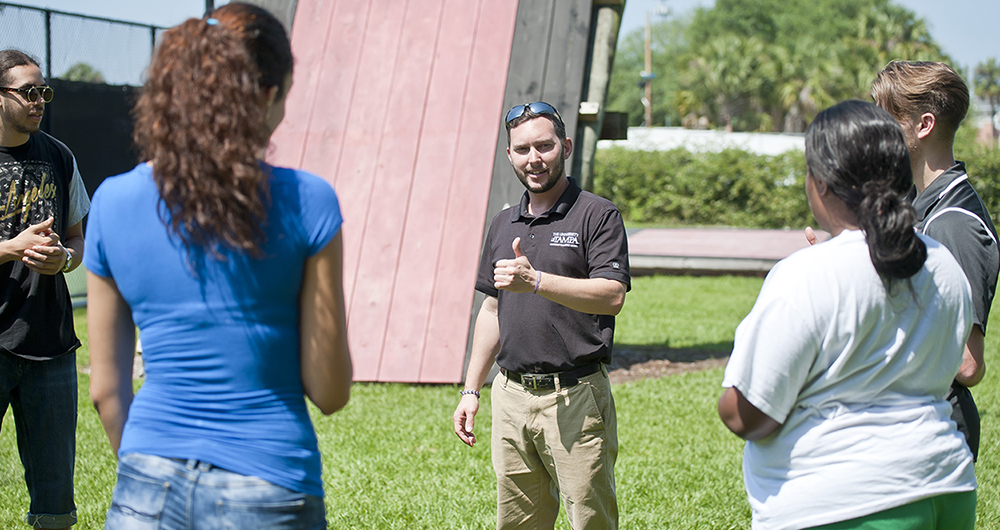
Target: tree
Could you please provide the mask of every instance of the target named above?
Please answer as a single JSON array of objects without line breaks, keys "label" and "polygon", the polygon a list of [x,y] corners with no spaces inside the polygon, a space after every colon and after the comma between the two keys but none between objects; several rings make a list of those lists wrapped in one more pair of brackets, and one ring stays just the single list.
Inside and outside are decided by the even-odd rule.
[{"label": "tree", "polygon": [[[653,25],[654,103],[654,123],[666,116],[681,118],[684,124],[707,123],[724,129],[802,132],[818,111],[840,100],[855,98],[868,99],[873,76],[891,60],[949,60],[929,35],[926,23],[910,11],[887,0],[716,0],[714,7],[696,9],[688,18]],[[632,125],[640,124],[642,109],[635,86],[642,63],[642,30],[629,34],[618,48],[609,94],[609,110],[628,111]]]},{"label": "tree", "polygon": [[[652,26],[652,40],[651,44],[653,63],[652,71],[658,76],[652,82],[652,122],[656,124],[673,123],[679,123],[681,117],[673,101],[674,95],[681,87],[676,73],[680,70],[680,62],[686,50],[683,37],[687,23],[685,19],[671,18],[654,22]],[[644,30],[640,28],[619,39],[608,94],[608,110],[628,113],[630,125],[642,124],[644,109],[641,102],[642,90],[637,84],[640,80],[640,73],[644,69]]]},{"label": "tree", "polygon": [[81,82],[96,83],[104,83],[105,81],[102,74],[87,63],[82,62],[78,62],[67,69],[67,70],[60,78],[64,80]]},{"label": "tree", "polygon": [[772,76],[771,71],[773,67],[766,53],[766,46],[761,40],[754,37],[743,38],[732,34],[723,34],[698,47],[688,67],[689,79],[688,85],[696,95],[700,94],[702,102],[712,109],[718,124],[728,131],[754,129],[760,118],[759,111],[763,108],[761,88],[766,79]]},{"label": "tree", "polygon": [[991,141],[991,146],[997,146],[1000,141],[997,128],[997,114],[1000,109],[1000,65],[996,58],[990,58],[985,62],[980,64],[975,68],[974,81],[974,85],[977,96],[987,101],[990,106],[990,119],[993,143]]}]

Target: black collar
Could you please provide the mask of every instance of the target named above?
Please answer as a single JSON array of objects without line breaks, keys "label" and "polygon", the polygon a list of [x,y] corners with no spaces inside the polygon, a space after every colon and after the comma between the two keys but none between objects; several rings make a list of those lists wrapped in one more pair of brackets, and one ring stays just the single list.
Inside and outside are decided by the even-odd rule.
[{"label": "black collar", "polygon": [[529,192],[525,191],[523,195],[518,208],[512,217],[510,222],[515,222],[522,219],[529,220],[549,217],[550,215],[557,214],[561,216],[565,216],[580,195],[581,190],[573,177],[567,177],[569,185],[553,207],[549,210],[540,215],[534,216],[530,215],[528,210],[530,199]]},{"label": "black collar", "polygon": [[956,164],[934,179],[926,189],[915,197],[913,204],[914,208],[922,220],[928,210],[942,198],[941,195],[956,179],[966,176],[966,170],[963,162],[956,162]]}]

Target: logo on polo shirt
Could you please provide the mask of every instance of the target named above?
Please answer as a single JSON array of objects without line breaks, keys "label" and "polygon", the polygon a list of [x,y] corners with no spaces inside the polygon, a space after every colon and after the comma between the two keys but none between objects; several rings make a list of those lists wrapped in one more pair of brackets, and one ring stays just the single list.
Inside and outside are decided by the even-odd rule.
[{"label": "logo on polo shirt", "polygon": [[579,234],[575,232],[553,232],[550,242],[550,246],[563,247],[579,248],[580,244],[579,239]]}]

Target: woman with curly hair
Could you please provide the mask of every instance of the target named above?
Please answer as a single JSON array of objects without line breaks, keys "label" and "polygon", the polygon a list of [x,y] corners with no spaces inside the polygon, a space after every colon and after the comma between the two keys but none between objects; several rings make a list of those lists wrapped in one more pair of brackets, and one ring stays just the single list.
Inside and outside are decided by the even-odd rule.
[{"label": "woman with curly hair", "polygon": [[[120,464],[106,528],[326,528],[320,456],[304,397],[328,415],[347,404],[352,374],[343,297],[341,217],[336,194],[327,182],[305,172],[269,166],[260,160],[282,116],[290,85],[293,60],[288,37],[278,20],[258,7],[235,3],[219,8],[203,19],[191,19],[163,34],[135,109],[135,139],[145,161],[128,173],[107,179],[95,193],[87,231],[88,321],[91,361],[91,395]],[[133,397],[132,374],[136,325],[141,332],[146,380]]]},{"label": "woman with curly hair", "polygon": [[916,214],[904,196],[912,186],[909,156],[902,131],[890,114],[871,103],[849,100],[821,112],[806,131],[806,194],[815,219],[834,237],[782,259],[768,274],[754,307],[736,331],[733,353],[726,369],[718,411],[725,426],[747,441],[742,465],[755,529],[972,529],[975,522],[976,484],[971,453],[950,417],[951,408],[945,397],[962,361],[962,352],[971,327],[971,291],[962,269],[943,245],[914,231]]}]

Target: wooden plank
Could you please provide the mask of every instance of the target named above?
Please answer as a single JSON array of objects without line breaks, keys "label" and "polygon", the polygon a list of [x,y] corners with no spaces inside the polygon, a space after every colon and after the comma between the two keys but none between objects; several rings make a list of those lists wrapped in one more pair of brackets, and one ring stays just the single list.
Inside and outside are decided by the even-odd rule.
[{"label": "wooden plank", "polygon": [[[516,105],[542,100],[554,105],[560,112],[570,137],[574,136],[582,88],[587,52],[591,11],[591,0],[538,0],[519,4],[511,55],[515,60],[508,74],[504,103],[504,111]],[[507,205],[517,203],[524,191],[523,187],[513,176],[506,153],[506,135],[505,130],[497,142],[488,213],[489,219]],[[572,168],[572,158],[565,166]]]},{"label": "wooden plank", "polygon": [[[369,11],[369,3],[350,1],[302,0],[297,11],[298,20],[291,36],[296,62],[293,87],[286,104],[286,117],[274,134],[274,147],[268,158],[274,164],[302,168],[315,173],[332,183],[338,192],[345,219],[345,248],[357,248],[364,227],[351,210],[353,199],[349,194],[354,190],[337,185],[339,159],[346,135],[348,111],[351,105]],[[349,300],[354,287],[353,274],[354,261],[345,252],[345,279],[345,298]]]},{"label": "wooden plank", "polygon": [[[508,69],[502,111],[495,121],[502,127],[505,112],[515,105],[542,100],[542,88],[545,83],[548,49],[551,43],[549,37],[556,0],[532,0],[518,3],[514,33],[510,50],[511,65]],[[492,177],[486,221],[508,205],[516,203],[524,191],[523,186],[513,176],[506,152],[507,144],[505,130],[501,130],[496,142]]]},{"label": "wooden plank", "polygon": [[505,87],[504,83],[512,56],[512,45],[519,6],[513,1],[482,0],[480,15],[476,27],[476,38],[472,58],[468,68],[469,74],[452,182],[445,205],[447,209],[444,235],[436,269],[444,284],[433,292],[430,322],[420,378],[421,382],[457,382],[463,378],[462,355],[437,353],[461,351],[467,343],[469,316],[471,312],[479,250],[483,229],[487,220],[486,211],[496,143],[502,120]]},{"label": "wooden plank", "polygon": [[[400,260],[400,244],[408,235],[404,229],[408,211],[429,83],[443,0],[409,0],[403,12],[402,29],[395,58],[385,57],[396,65],[391,77],[389,97],[383,103],[387,113],[377,156],[377,169],[374,176],[372,206],[365,229],[365,239],[361,248],[351,319],[353,328],[371,336],[354,352],[358,357],[379,359],[375,381],[415,381],[419,368],[419,346],[412,354],[407,348],[383,349],[386,334],[400,335],[398,330],[387,327]],[[395,307],[408,319],[420,320],[426,318],[429,303],[429,299],[422,304]]]},{"label": "wooden plank", "polygon": [[310,124],[309,118],[312,112],[319,89],[320,81],[319,76],[323,69],[323,59],[329,26],[328,22],[334,9],[339,2],[318,0],[300,0],[296,14],[298,21],[291,35],[291,41],[295,62],[293,77],[293,85],[286,102],[286,117],[272,136],[272,146],[267,158],[271,164],[297,168],[301,166]]},{"label": "wooden plank", "polygon": [[[428,69],[430,77],[423,106],[424,115],[419,133],[420,142],[414,167],[411,193],[400,250],[399,261],[387,326],[387,332],[379,374],[379,381],[418,381],[422,358],[427,353],[425,347],[433,294],[436,290],[454,288],[449,279],[440,277],[435,266],[443,239],[446,208],[444,202],[452,179],[456,178],[454,167],[474,39],[473,31],[478,14],[480,0],[470,4],[467,0],[447,0],[439,7],[438,20],[428,20],[420,25],[428,32],[435,28],[435,43],[424,48],[433,61]],[[464,345],[456,353],[456,349],[434,353],[449,356],[451,361],[461,365],[465,350]]]},{"label": "wooden plank", "polygon": [[357,280],[361,255],[366,245],[380,244],[382,240],[377,237],[369,238],[369,224],[373,215],[391,215],[395,213],[379,208],[380,197],[373,197],[374,184],[379,177],[379,156],[389,116],[387,103],[392,91],[392,82],[403,26],[403,11],[395,0],[372,0],[363,36],[364,41],[358,68],[357,85],[348,104],[346,135],[336,177],[345,219],[345,290],[353,288],[347,301],[349,316],[349,340],[353,352],[355,379],[361,381],[376,380],[379,360],[377,349],[381,346],[384,329],[365,328],[357,324],[369,320],[367,313],[382,311],[378,306],[386,301],[372,298],[367,292],[359,297]]},{"label": "wooden plank", "polygon": [[[548,55],[542,95],[544,100],[556,106],[559,110],[566,126],[567,135],[575,137],[579,105],[582,100],[582,91],[589,43],[590,23],[592,15],[592,0],[556,0],[555,14],[549,36]],[[575,152],[566,163],[567,168],[573,168],[573,159],[577,156]]]},{"label": "wooden plank", "polygon": [[[461,381],[481,243],[486,223],[505,203],[517,201],[524,190],[513,176],[506,158],[502,115],[511,105],[544,99],[560,107],[568,124],[575,123],[585,52],[578,62],[575,53],[580,17],[560,22],[561,9],[576,9],[585,2],[588,25],[590,0],[540,0],[519,3],[515,0],[371,0],[361,1],[300,0],[293,38],[297,58],[296,75],[285,124],[276,133],[271,159],[280,164],[302,166],[331,180],[337,188],[345,219],[345,281],[356,380],[455,382]],[[581,79],[557,81],[576,70],[580,70]]]},{"label": "wooden plank", "polygon": [[[320,73],[320,90],[313,104],[309,119],[309,129],[306,139],[306,146],[302,161],[302,168],[324,175],[339,190],[339,166],[341,154],[344,149],[349,112],[359,78],[364,77],[361,55],[365,40],[364,29],[369,23],[370,2],[341,1],[328,19],[328,40]],[[348,228],[361,229],[357,226]]]}]

